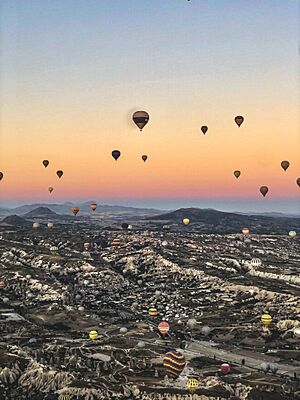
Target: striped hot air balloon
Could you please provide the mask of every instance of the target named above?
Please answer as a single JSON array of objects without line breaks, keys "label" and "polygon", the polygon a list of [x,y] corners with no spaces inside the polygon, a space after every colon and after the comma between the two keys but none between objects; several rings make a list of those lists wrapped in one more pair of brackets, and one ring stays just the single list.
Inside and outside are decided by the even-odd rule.
[{"label": "striped hot air balloon", "polygon": [[199,384],[198,380],[194,378],[189,378],[186,384],[186,386],[190,393],[194,393],[198,388]]},{"label": "striped hot air balloon", "polygon": [[152,308],[149,308],[148,312],[149,316],[154,317],[156,317],[158,314],[158,312],[156,308],[154,307],[150,307]]},{"label": "striped hot air balloon", "polygon": [[0,283],[0,289],[4,289],[6,286],[6,285],[5,281],[1,280]]},{"label": "striped hot air balloon", "polygon": [[175,378],[177,378],[181,373],[184,370],[186,363],[184,355],[181,353],[175,351],[173,352],[169,352],[165,354],[163,361],[163,366],[165,367],[167,374]]},{"label": "striped hot air balloon", "polygon": [[121,243],[120,239],[116,239],[118,238],[114,239],[113,238],[112,245],[112,246],[117,247],[119,247]]},{"label": "striped hot air balloon", "polygon": [[89,336],[91,340],[93,340],[97,339],[98,335],[98,332],[95,330],[93,330],[89,332]]},{"label": "striped hot air balloon", "polygon": [[263,314],[261,317],[261,321],[264,326],[267,326],[271,324],[272,322],[272,317],[268,314]]},{"label": "striped hot air balloon", "polygon": [[166,335],[169,331],[170,327],[168,323],[169,322],[163,321],[158,324],[158,328],[159,332],[163,335]]}]

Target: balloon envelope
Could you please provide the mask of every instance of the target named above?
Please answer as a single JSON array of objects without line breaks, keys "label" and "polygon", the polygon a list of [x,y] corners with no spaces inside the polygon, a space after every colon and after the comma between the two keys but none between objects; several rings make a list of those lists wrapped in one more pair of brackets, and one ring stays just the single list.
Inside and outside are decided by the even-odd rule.
[{"label": "balloon envelope", "polygon": [[148,156],[146,155],[142,155],[142,160],[145,162],[147,160]]},{"label": "balloon envelope", "polygon": [[40,224],[38,223],[33,223],[33,228],[35,229],[39,229],[40,228]]},{"label": "balloon envelope", "polygon": [[0,182],[2,180],[3,176],[4,176],[2,172],[0,172]]},{"label": "balloon envelope", "polygon": [[206,126],[201,126],[201,130],[203,133],[204,134],[208,131],[208,127]]},{"label": "balloon envelope", "polygon": [[294,237],[297,235],[296,231],[290,231],[289,234],[289,236],[293,238]]},{"label": "balloon envelope", "polygon": [[242,116],[236,116],[235,118],[235,122],[238,126],[239,128],[241,125],[244,121],[244,117]]},{"label": "balloon envelope", "polygon": [[42,162],[45,168],[49,165],[49,161],[47,160],[43,160],[43,162]]},{"label": "balloon envelope", "polygon": [[281,167],[286,171],[288,168],[290,164],[289,161],[285,161],[287,160],[281,162]]},{"label": "balloon envelope", "polygon": [[112,157],[117,161],[118,158],[120,157],[121,153],[119,150],[113,150],[112,153]]},{"label": "balloon envelope", "polygon": [[58,170],[57,173],[56,173],[59,178],[61,178],[63,175],[63,171],[62,170]]},{"label": "balloon envelope", "polygon": [[226,363],[223,363],[220,367],[221,373],[225,375],[229,373],[230,373],[231,369],[230,365]]},{"label": "balloon envelope", "polygon": [[52,193],[53,189],[54,191],[53,187],[49,187],[48,189],[49,193]]},{"label": "balloon envelope", "polygon": [[260,189],[260,191],[263,196],[264,197],[265,197],[269,190],[267,186],[261,186]]},{"label": "balloon envelope", "polygon": [[300,188],[300,179],[299,177],[296,181],[297,184]]},{"label": "balloon envelope", "polygon": [[140,131],[142,131],[142,130],[147,123],[148,123],[149,119],[149,115],[147,112],[143,111],[137,111],[133,114],[132,118],[135,124],[139,127]]},{"label": "balloon envelope", "polygon": [[89,336],[91,340],[93,340],[97,339],[98,335],[98,332],[95,330],[93,330],[89,332]]},{"label": "balloon envelope", "polygon": [[54,224],[50,222],[47,224],[47,227],[48,229],[52,229],[54,226]]},{"label": "balloon envelope", "polygon": [[173,377],[177,378],[181,373],[183,371],[186,364],[185,358],[183,354],[175,351],[174,352],[170,351],[171,352],[166,353],[163,360],[163,366],[165,367],[167,374],[172,376]]},{"label": "balloon envelope", "polygon": [[77,206],[72,206],[71,209],[72,213],[76,216],[79,211],[79,207]]},{"label": "balloon envelope", "polygon": [[168,323],[164,321],[163,321],[159,323],[158,328],[159,331],[162,335],[166,335],[169,331],[170,327]]},{"label": "balloon envelope", "polygon": [[234,171],[234,175],[236,178],[240,178],[239,177],[241,174],[242,173],[238,170],[236,170]]},{"label": "balloon envelope", "polygon": [[249,230],[248,228],[243,228],[242,231],[243,235],[246,236],[248,235],[250,231]]},{"label": "balloon envelope", "polygon": [[186,225],[187,225],[191,222],[190,221],[188,218],[184,218],[183,220],[183,224]]},{"label": "balloon envelope", "polygon": [[268,314],[263,314],[261,317],[261,321],[264,326],[267,326],[271,324],[272,322],[272,317]]},{"label": "balloon envelope", "polygon": [[96,210],[97,206],[97,205],[98,204],[94,203],[90,205],[91,209],[94,211]]},{"label": "balloon envelope", "polygon": [[190,393],[194,393],[198,388],[199,384],[198,380],[194,378],[190,378],[190,380],[189,378],[186,384],[186,386]]}]

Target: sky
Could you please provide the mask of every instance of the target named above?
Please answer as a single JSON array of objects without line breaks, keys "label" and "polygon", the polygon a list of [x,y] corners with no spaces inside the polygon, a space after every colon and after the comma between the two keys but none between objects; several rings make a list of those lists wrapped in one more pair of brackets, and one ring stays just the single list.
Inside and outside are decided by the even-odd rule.
[{"label": "sky", "polygon": [[[181,206],[211,206],[221,209],[239,211],[269,211],[300,212],[300,191],[295,180],[300,176],[299,67],[299,0],[219,0],[215,1],[195,0],[42,0],[1,0],[0,123],[0,170],[5,175],[0,184],[0,204],[13,204],[37,201],[51,202],[95,199],[101,203],[125,204],[165,208]],[[151,118],[141,133],[130,118],[135,110],[146,110]],[[245,121],[239,129],[234,122],[235,115],[244,115]],[[264,199],[258,191],[263,184],[269,187],[269,194]],[[290,168],[285,172],[279,167],[282,160],[290,160]],[[115,148],[123,153],[117,162],[110,156]],[[242,170],[239,180],[233,176],[233,170]],[[55,175],[60,168],[65,172],[61,180]],[[200,129],[203,124],[209,127],[205,136]],[[51,162],[45,170],[42,159],[47,159]],[[145,163],[140,159],[143,154],[149,155]],[[48,186],[55,188],[50,196]]]}]

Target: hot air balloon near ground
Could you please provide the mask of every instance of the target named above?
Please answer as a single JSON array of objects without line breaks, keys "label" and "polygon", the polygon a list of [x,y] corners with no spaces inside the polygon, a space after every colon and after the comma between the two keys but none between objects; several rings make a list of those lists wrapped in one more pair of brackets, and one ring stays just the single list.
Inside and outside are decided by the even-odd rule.
[{"label": "hot air balloon near ground", "polygon": [[58,247],[55,246],[51,246],[50,248],[50,252],[53,254],[58,254]]},{"label": "hot air balloon near ground", "polygon": [[87,250],[89,249],[90,245],[90,243],[86,242],[84,244],[84,249]]},{"label": "hot air balloon near ground", "polygon": [[260,191],[263,196],[264,197],[265,197],[269,190],[267,186],[261,186],[260,189]]},{"label": "hot air balloon near ground", "polygon": [[203,132],[204,136],[205,134],[208,130],[208,127],[206,126],[201,126],[201,131]]},{"label": "hot air balloon near ground", "polygon": [[149,308],[148,312],[149,316],[154,317],[156,317],[158,314],[158,312],[156,308],[154,307],[150,307],[152,308]]},{"label": "hot air balloon near ground", "polygon": [[197,379],[193,378],[189,378],[186,384],[186,386],[190,393],[195,393],[199,386],[199,383]]},{"label": "hot air balloon near ground", "polygon": [[47,222],[47,227],[48,229],[52,229],[54,226],[54,224],[50,222],[48,224]]},{"label": "hot air balloon near ground", "polygon": [[281,162],[281,166],[284,170],[285,172],[287,170],[290,164],[289,161],[284,160],[284,161]]},{"label": "hot air balloon near ground", "polygon": [[148,156],[146,155],[142,155],[142,160],[145,162],[147,160]]},{"label": "hot air balloon near ground", "polygon": [[289,234],[290,237],[293,238],[297,235],[296,231],[290,231]]},{"label": "hot air balloon near ground", "polygon": [[237,178],[239,178],[240,174],[241,176],[241,171],[237,170],[234,171],[234,176]]},{"label": "hot air balloon near ground", "polygon": [[92,203],[90,206],[93,211],[95,211],[97,207],[97,204],[96,203]]},{"label": "hot air balloon near ground", "polygon": [[51,194],[54,189],[52,188],[54,187],[49,187],[48,190],[50,194]]},{"label": "hot air balloon near ground", "polygon": [[122,153],[118,150],[113,150],[112,153],[112,157],[117,161],[121,154]]},{"label": "hot air balloon near ground", "polygon": [[95,330],[93,330],[89,332],[89,336],[91,340],[93,340],[97,339],[98,335],[98,332]]},{"label": "hot air balloon near ground", "polygon": [[59,178],[61,178],[63,175],[63,171],[62,170],[58,170],[56,173]]},{"label": "hot air balloon near ground", "polygon": [[187,225],[191,222],[190,221],[188,218],[184,218],[183,220],[183,224],[186,225]]},{"label": "hot air balloon near ground", "polygon": [[163,366],[165,367],[167,374],[175,378],[177,378],[181,373],[184,369],[186,364],[185,358],[183,354],[179,352],[173,351],[175,352],[169,351],[171,352],[166,353],[163,360]]},{"label": "hot air balloon near ground", "polygon": [[74,216],[76,216],[78,214],[79,210],[80,210],[78,206],[73,206],[72,205],[71,210]]},{"label": "hot air balloon near ground", "polygon": [[122,244],[121,243],[120,239],[115,238],[117,239],[113,239],[112,244],[113,247],[118,247]]},{"label": "hot air balloon near ground", "polygon": [[0,181],[3,179],[4,175],[1,171],[0,174]]},{"label": "hot air balloon near ground", "polygon": [[261,317],[261,321],[264,326],[267,326],[271,324],[272,322],[272,317],[268,314],[263,314]]},{"label": "hot air balloon near ground", "polygon": [[39,229],[40,227],[40,223],[35,222],[34,224],[33,222],[33,229]]},{"label": "hot air balloon near ground", "polygon": [[49,161],[47,160],[43,160],[43,162],[42,162],[45,168],[49,165]]},{"label": "hot air balloon near ground", "polygon": [[142,130],[148,122],[149,120],[149,115],[147,112],[143,111],[137,111],[133,114],[132,118],[134,122],[138,127],[140,130],[141,132]]},{"label": "hot air balloon near ground", "polygon": [[122,223],[121,226],[122,229],[127,230],[129,228],[129,224],[127,223]]},{"label": "hot air balloon near ground", "polygon": [[1,280],[0,281],[0,289],[4,289],[6,286],[6,285],[5,281]]},{"label": "hot air balloon near ground", "polygon": [[223,363],[220,367],[220,372],[224,375],[228,375],[226,374],[230,373],[231,369],[230,365],[226,363]]},{"label": "hot air balloon near ground", "polygon": [[262,265],[262,261],[258,258],[252,258],[251,261],[251,266],[254,267],[260,267]]},{"label": "hot air balloon near ground", "polygon": [[158,328],[159,332],[163,335],[166,335],[169,331],[170,327],[168,323],[164,321],[163,321],[158,324]]},{"label": "hot air balloon near ground", "polygon": [[245,236],[249,235],[249,231],[250,232],[248,228],[243,228],[242,230],[242,234]]},{"label": "hot air balloon near ground", "polygon": [[235,122],[238,126],[239,128],[241,125],[244,121],[244,117],[242,116],[236,116],[234,120],[235,120]]}]

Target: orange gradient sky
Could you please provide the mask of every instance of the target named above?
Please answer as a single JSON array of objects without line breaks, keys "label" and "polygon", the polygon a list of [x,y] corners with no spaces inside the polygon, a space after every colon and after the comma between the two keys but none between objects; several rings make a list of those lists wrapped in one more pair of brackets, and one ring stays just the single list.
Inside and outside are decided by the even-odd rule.
[{"label": "orange gradient sky", "polygon": [[[144,3],[145,14],[141,18],[139,2],[123,0],[114,6],[94,1],[62,2],[29,2],[5,1],[2,11],[3,28],[2,32],[3,42],[0,170],[6,175],[0,185],[1,201],[17,200],[130,199],[173,198],[193,199],[210,198],[260,198],[259,189],[261,185],[269,186],[269,199],[284,198],[299,199],[299,189],[295,181],[300,175],[299,105],[297,8],[292,1],[274,1],[274,8],[270,3],[233,1],[229,9],[222,0],[215,6],[208,2],[158,1]],[[150,121],[141,134],[131,120],[132,112],[140,109],[150,112]],[[233,120],[236,115],[243,115],[246,122],[238,129]],[[115,148],[123,153],[116,163],[110,155]],[[280,166],[281,160],[290,160],[291,166],[285,173]],[[241,18],[232,17],[232,13],[242,4]],[[232,176],[236,168],[243,173],[238,180]],[[208,125],[209,129],[205,136],[200,131],[201,125]],[[60,181],[55,174],[59,168],[65,172]],[[42,159],[51,161],[47,169],[42,166]],[[146,164],[141,159],[142,153],[149,155]],[[50,198],[48,186],[55,187]]]}]

